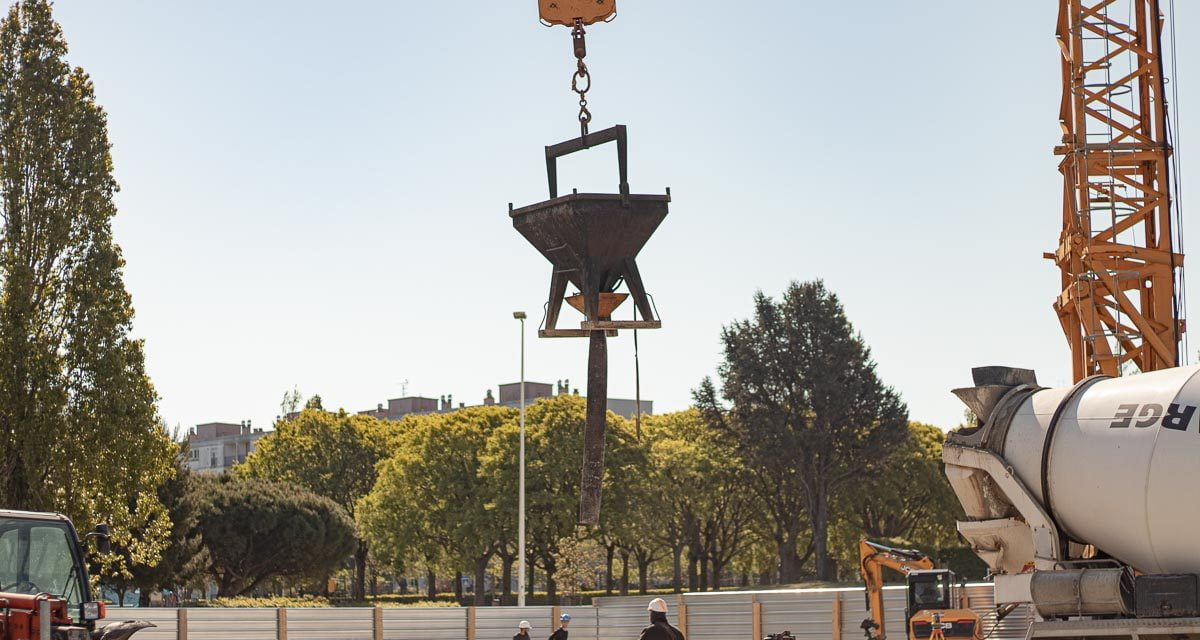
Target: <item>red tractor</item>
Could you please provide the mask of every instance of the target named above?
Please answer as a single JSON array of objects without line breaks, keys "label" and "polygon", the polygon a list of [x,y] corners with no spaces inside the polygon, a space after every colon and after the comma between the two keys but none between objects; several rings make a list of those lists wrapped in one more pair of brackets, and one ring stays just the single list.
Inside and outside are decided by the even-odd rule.
[{"label": "red tractor", "polygon": [[[141,628],[154,625],[135,621],[113,624],[97,629],[97,621],[105,618],[105,605],[93,599],[84,554],[83,544],[70,520],[61,514],[0,510],[0,640],[124,640]],[[101,552],[108,552],[108,527],[101,524],[89,537],[95,536]]]}]

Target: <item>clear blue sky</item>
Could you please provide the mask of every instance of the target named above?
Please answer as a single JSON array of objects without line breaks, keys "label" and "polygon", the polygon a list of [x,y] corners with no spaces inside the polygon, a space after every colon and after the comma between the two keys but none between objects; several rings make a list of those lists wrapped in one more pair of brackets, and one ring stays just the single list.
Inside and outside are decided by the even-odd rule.
[{"label": "clear blue sky", "polygon": [[[541,318],[549,266],[512,228],[505,208],[545,198],[542,146],[577,135],[568,81],[573,65],[567,30],[540,27],[534,1],[492,2],[58,0],[55,10],[70,43],[70,59],[91,73],[108,120],[120,192],[116,234],[128,261],[126,276],[164,417],[170,425],[247,419],[268,426],[286,389],[323,394],[327,406],[366,409],[402,391],[478,403],[489,388],[518,376],[517,308]],[[873,350],[882,379],[903,393],[913,418],[952,427],[963,413],[950,388],[969,384],[972,365],[1005,364],[1036,368],[1043,385],[1068,383],[1067,348],[1050,305],[1058,289],[1058,271],[1040,256],[1058,243],[1061,185],[1052,148],[1058,141],[1059,73],[1054,0],[987,3],[938,0],[919,2],[685,2],[621,0],[619,19],[588,34],[595,127],[627,123],[631,138],[631,183],[636,192],[674,191],[671,214],[639,259],[666,328],[641,334],[642,390],[659,411],[687,407],[691,389],[718,365],[720,326],[749,314],[755,289],[778,294],[790,280],[825,278]],[[1200,40],[1190,36],[1179,48],[1185,199],[1200,201]],[[529,326],[528,378],[584,386],[586,343],[535,339]],[[612,191],[617,178],[608,151],[563,163],[563,186]],[[624,335],[611,345],[611,395],[633,397],[632,340]],[[1193,36],[1200,27],[1200,5],[1179,1],[1176,29]]]}]

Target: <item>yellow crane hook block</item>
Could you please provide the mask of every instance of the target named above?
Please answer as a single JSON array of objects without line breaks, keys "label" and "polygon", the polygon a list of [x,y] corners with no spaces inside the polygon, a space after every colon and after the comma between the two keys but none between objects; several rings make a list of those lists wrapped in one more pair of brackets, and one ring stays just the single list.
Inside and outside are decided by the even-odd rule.
[{"label": "yellow crane hook block", "polygon": [[590,25],[598,22],[611,20],[616,14],[615,0],[539,0],[540,17],[543,22],[549,25],[556,25],[574,26],[577,20],[581,21],[583,25]]}]

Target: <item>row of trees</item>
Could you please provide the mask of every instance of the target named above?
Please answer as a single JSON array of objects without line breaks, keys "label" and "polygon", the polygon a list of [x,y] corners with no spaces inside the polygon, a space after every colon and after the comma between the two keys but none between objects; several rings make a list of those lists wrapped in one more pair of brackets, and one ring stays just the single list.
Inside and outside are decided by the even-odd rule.
[{"label": "row of trees", "polygon": [[[703,380],[691,410],[645,417],[639,433],[630,422],[610,412],[602,525],[592,530],[576,527],[585,408],[583,399],[567,394],[539,401],[527,409],[527,546],[530,590],[542,583],[551,598],[583,589],[646,589],[657,581],[678,589],[705,590],[732,583],[851,579],[856,572],[856,541],[860,536],[903,541],[933,552],[955,547],[956,502],[941,472],[940,454],[944,433],[934,426],[909,422],[899,397],[877,380],[867,349],[848,322],[835,296],[815,282],[791,285],[779,303],[759,294],[754,318],[725,328],[720,384]],[[510,596],[517,557],[518,411],[494,406],[407,417],[399,423],[326,410],[315,396],[303,410],[280,422],[233,476],[219,480],[177,478],[161,486],[158,500],[169,507],[175,542],[158,568],[128,557],[138,587],[177,585],[199,576],[218,584],[221,595],[242,595],[285,580],[319,582],[345,565],[354,567],[352,597],[363,598],[377,577],[424,576],[429,597],[435,596],[439,576],[448,577],[461,598],[464,574],[473,577],[476,602],[486,601],[485,584],[495,584],[499,595]]]},{"label": "row of trees", "polygon": [[[540,401],[527,410],[527,522],[531,590],[537,576],[551,596],[585,587],[613,589],[636,571],[636,586],[645,591],[655,573],[679,589],[718,589],[722,580],[794,583],[806,578],[832,580],[855,573],[854,543],[860,535],[909,541],[931,550],[955,545],[956,503],[940,471],[941,429],[909,421],[898,395],[878,380],[866,346],[850,325],[836,297],[819,282],[791,285],[779,302],[758,294],[754,319],[731,324],[723,333],[725,353],[719,384],[706,380],[697,389],[695,409],[645,418],[639,435],[628,421],[609,413],[604,511],[600,528],[582,531],[575,526],[585,406],[581,398],[566,395]],[[354,596],[365,596],[367,574],[423,576],[432,596],[439,575],[472,575],[474,585],[485,585],[495,573],[501,594],[509,595],[517,552],[518,411],[501,407],[480,407],[385,422],[366,416],[330,412],[311,405],[263,439],[238,474],[244,477],[293,484],[337,502],[358,524]]]}]

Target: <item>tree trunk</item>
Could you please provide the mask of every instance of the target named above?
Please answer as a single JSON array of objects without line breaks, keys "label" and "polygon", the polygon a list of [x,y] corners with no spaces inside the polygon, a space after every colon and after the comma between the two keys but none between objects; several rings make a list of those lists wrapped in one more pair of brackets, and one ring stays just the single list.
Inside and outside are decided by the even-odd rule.
[{"label": "tree trunk", "polygon": [[552,555],[548,554],[542,557],[543,569],[545,574],[546,588],[548,600],[548,604],[553,606],[559,604],[557,597],[557,584],[555,578],[557,568],[555,560]]},{"label": "tree trunk", "polygon": [[368,543],[364,540],[360,540],[357,546],[354,557],[355,563],[355,580],[351,595],[352,599],[361,601],[365,599],[366,568],[368,553]]},{"label": "tree trunk", "polygon": [[714,557],[712,561],[712,582],[711,580],[712,591],[720,591],[723,567],[718,559]]},{"label": "tree trunk", "polygon": [[484,556],[476,559],[475,563],[474,588],[474,602],[475,606],[483,606],[486,604],[485,595],[486,597],[485,589],[486,573],[490,556]]},{"label": "tree trunk", "polygon": [[644,595],[648,593],[648,569],[650,562],[648,554],[645,559],[639,558],[637,562],[638,566],[639,594]]},{"label": "tree trunk", "polygon": [[427,568],[427,573],[426,577],[427,581],[427,597],[431,600],[435,600],[437,595],[436,576],[431,566],[430,568]]},{"label": "tree trunk", "polygon": [[605,584],[605,593],[610,596],[613,594],[614,586],[614,575],[613,568],[615,556],[615,544],[610,544],[606,546],[606,561]]},{"label": "tree trunk", "polygon": [[759,573],[758,580],[758,585],[762,586],[771,585],[772,572],[771,570],[765,570]]},{"label": "tree trunk", "polygon": [[831,581],[835,579],[833,562],[829,556],[828,545],[829,506],[828,501],[828,491],[819,488],[814,500],[814,507],[811,511],[814,540],[814,550],[816,562],[818,580],[825,581]]},{"label": "tree trunk", "polygon": [[622,549],[620,555],[621,556],[622,572],[620,583],[620,596],[627,596],[629,588],[629,551]]},{"label": "tree trunk", "polygon": [[748,571],[744,570],[741,574],[739,585],[744,588],[750,586],[750,575]]},{"label": "tree trunk", "polygon": [[151,606],[151,590],[145,589],[141,589],[139,592],[139,602],[138,606],[143,608]]},{"label": "tree trunk", "polygon": [[683,545],[677,545],[672,549],[673,555],[673,574],[672,585],[675,593],[682,593],[682,561]]},{"label": "tree trunk", "polygon": [[709,591],[709,558],[707,554],[700,555],[700,591]]},{"label": "tree trunk", "polygon": [[399,591],[400,595],[406,595],[408,592],[408,578],[402,576],[399,580]]},{"label": "tree trunk", "polygon": [[547,597],[550,605],[558,605],[557,584],[553,573],[547,571],[546,575]]},{"label": "tree trunk", "polygon": [[[234,597],[240,595],[243,590],[243,583],[242,581],[227,575],[224,575],[218,581],[218,591],[217,598]],[[119,598],[123,604],[123,592],[118,592]]]},{"label": "tree trunk", "polygon": [[506,599],[512,596],[512,591],[513,565],[516,560],[508,555],[502,558],[502,599]]},{"label": "tree trunk", "polygon": [[461,603],[463,599],[463,575],[461,570],[456,570],[455,575],[455,581],[454,592],[456,599]]},{"label": "tree trunk", "polygon": [[527,557],[527,564],[528,574],[526,587],[528,604],[533,604],[532,601],[536,593],[536,570],[535,563],[531,561],[532,559]]},{"label": "tree trunk", "polygon": [[779,570],[780,574],[779,579],[781,584],[793,584],[800,581],[801,565],[799,556],[797,553],[797,542],[794,536],[788,536],[783,541],[778,543],[779,557]]},{"label": "tree trunk", "polygon": [[697,570],[698,558],[696,553],[689,547],[688,558],[688,591],[697,591],[698,587],[698,579]]}]

